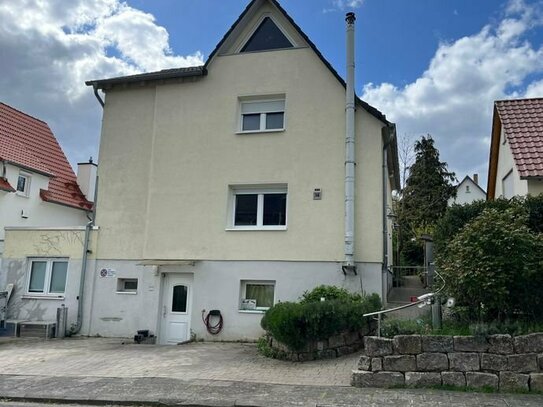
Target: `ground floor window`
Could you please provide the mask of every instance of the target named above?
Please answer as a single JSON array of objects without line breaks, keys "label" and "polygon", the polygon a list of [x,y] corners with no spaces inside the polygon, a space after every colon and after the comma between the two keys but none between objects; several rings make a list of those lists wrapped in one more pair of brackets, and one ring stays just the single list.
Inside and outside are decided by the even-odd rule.
[{"label": "ground floor window", "polygon": [[58,259],[31,259],[29,264],[27,293],[34,295],[43,295],[64,294],[66,286],[68,263],[67,259]]},{"label": "ground floor window", "polygon": [[241,280],[241,300],[240,309],[249,310],[266,310],[274,305],[275,293],[275,281],[263,280]]}]

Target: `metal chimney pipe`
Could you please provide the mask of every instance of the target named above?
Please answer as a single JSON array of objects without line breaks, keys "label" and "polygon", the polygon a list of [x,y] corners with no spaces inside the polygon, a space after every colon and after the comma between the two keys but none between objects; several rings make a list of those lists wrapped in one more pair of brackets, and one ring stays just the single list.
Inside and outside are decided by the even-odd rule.
[{"label": "metal chimney pipe", "polygon": [[356,273],[354,258],[355,220],[355,124],[355,99],[354,84],[355,80],[354,76],[355,72],[354,47],[354,23],[356,19],[354,12],[350,12],[346,14],[346,53],[347,57],[346,62],[347,73],[346,90],[346,123],[345,152],[345,234],[344,238],[345,246],[345,259],[342,271],[351,270]]}]

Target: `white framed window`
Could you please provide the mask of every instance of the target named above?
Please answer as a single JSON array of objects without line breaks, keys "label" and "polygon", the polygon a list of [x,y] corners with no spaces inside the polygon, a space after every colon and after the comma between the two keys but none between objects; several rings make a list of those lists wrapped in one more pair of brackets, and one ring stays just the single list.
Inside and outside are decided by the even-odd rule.
[{"label": "white framed window", "polygon": [[257,100],[240,100],[240,122],[239,133],[268,132],[283,131],[285,128],[285,98],[273,98]]},{"label": "white framed window", "polygon": [[465,192],[467,193],[471,193],[470,186],[468,185],[466,185]]},{"label": "white framed window", "polygon": [[241,280],[240,285],[240,291],[241,297],[239,310],[248,310],[265,311],[274,305],[275,301],[275,281],[271,280]]},{"label": "white framed window", "polygon": [[17,185],[16,190],[18,195],[26,196],[27,197],[29,196],[31,179],[30,175],[22,172],[20,172],[18,176]]},{"label": "white framed window", "polygon": [[234,229],[247,230],[285,230],[287,226],[287,185],[281,186],[255,187],[231,187],[231,195],[230,199],[231,215],[228,226]]},{"label": "white framed window", "polygon": [[137,293],[138,285],[138,279],[136,278],[118,278],[117,281],[117,293],[131,293],[135,294]]},{"label": "white framed window", "polygon": [[53,259],[39,258],[41,259],[31,259],[29,262],[28,277],[27,294],[32,295],[48,295],[55,296],[64,295],[66,286],[68,265],[68,260],[55,258]]}]

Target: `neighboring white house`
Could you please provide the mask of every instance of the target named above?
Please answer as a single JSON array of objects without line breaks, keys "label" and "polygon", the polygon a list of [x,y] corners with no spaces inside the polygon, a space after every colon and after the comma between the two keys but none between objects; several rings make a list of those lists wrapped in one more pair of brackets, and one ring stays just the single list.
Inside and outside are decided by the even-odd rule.
[{"label": "neighboring white house", "polygon": [[516,196],[537,195],[543,193],[543,98],[507,100],[496,101],[494,105],[492,136],[490,151],[488,185],[487,191],[488,199],[494,199],[499,197],[510,198]]},{"label": "neighboring white house", "polygon": [[[346,104],[346,84],[276,0],[253,0],[211,54],[204,66],[169,70],[126,77],[91,81],[86,84],[106,93],[101,139],[96,228],[90,239],[85,279],[82,334],[127,337],[144,328],[157,334],[160,343],[177,343],[190,338],[191,333],[207,340],[255,339],[261,335],[260,320],[266,308],[280,301],[295,301],[307,290],[321,284],[333,284],[357,292],[377,293],[386,300],[391,259],[391,222],[388,218],[392,192],[399,184],[395,127],[383,114],[359,99]],[[44,247],[35,232],[8,231],[6,256],[14,267],[35,248]],[[224,322],[221,333],[213,337],[203,321],[211,310],[219,310]],[[87,241],[83,230],[50,234],[46,238],[66,242],[75,234],[82,243]],[[59,243],[59,254],[70,258],[70,249]],[[351,232],[349,209],[353,207],[354,236]],[[215,325],[219,319],[213,312],[208,325]],[[81,266],[81,256],[76,256],[74,263]],[[348,28],[353,28],[353,16],[349,17]]]},{"label": "neighboring white house", "polygon": [[[35,312],[40,308],[37,304],[43,296],[49,294],[59,297],[63,296],[66,285],[67,262],[60,257],[50,261],[39,258],[44,254],[56,255],[55,240],[43,240],[48,247],[38,252],[33,249],[26,254],[19,271],[8,263],[2,268],[2,254],[4,250],[5,229],[29,229],[33,228],[50,229],[64,227],[85,226],[89,221],[87,215],[92,208],[92,204],[84,195],[77,182],[76,177],[60,146],[46,123],[0,102],[0,291],[4,290],[8,283],[15,284],[8,318],[19,319],[31,319],[46,316],[54,319],[54,313],[63,300],[48,301],[48,308],[55,309],[45,314]],[[81,164],[80,181],[93,180],[90,174],[83,180],[85,173],[95,173],[95,164]]]},{"label": "neighboring white house", "polygon": [[470,176],[466,175],[464,179],[456,186],[456,198],[449,198],[448,205],[450,206],[454,204],[460,204],[458,205],[467,204],[473,202],[477,200],[486,200],[486,192],[479,186],[478,181],[478,174],[474,174],[472,179]]}]

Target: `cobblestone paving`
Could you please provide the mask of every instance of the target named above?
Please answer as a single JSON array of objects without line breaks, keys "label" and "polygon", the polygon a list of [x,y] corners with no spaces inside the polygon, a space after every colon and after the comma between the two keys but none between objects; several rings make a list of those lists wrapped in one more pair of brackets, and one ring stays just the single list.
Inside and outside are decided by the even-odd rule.
[{"label": "cobblestone paving", "polygon": [[354,354],[336,359],[310,362],[300,364],[269,359],[258,355],[255,344],[227,343],[194,343],[177,346],[137,345],[128,342],[123,345],[121,339],[86,338],[45,341],[11,341],[0,345],[1,374],[24,375],[117,377],[157,377],[181,379],[225,380],[280,384],[346,386],[350,383],[351,370],[355,367],[358,356]]},{"label": "cobblestone paving", "polygon": [[4,340],[0,337],[0,407],[38,407],[24,402],[35,401],[41,406],[57,403],[76,403],[80,405],[100,403],[110,405],[131,403],[135,405],[195,406],[330,407],[382,406],[454,407],[543,407],[543,395],[466,393],[431,390],[386,389],[362,389],[349,387],[350,374],[357,360],[357,354],[337,359],[298,364],[267,359],[257,354],[255,344],[199,343],[171,347],[163,346],[122,344],[122,340],[97,338],[43,341],[31,340]]}]

